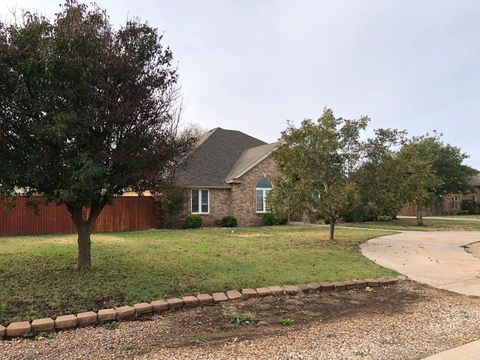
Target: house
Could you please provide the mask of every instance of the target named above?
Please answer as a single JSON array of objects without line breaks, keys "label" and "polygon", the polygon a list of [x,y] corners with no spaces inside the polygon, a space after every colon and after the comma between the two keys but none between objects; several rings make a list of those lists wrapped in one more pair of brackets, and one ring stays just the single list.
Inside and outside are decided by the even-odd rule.
[{"label": "house", "polygon": [[273,179],[276,174],[276,165],[270,156],[279,143],[268,144],[258,139],[238,131],[215,128],[201,136],[193,151],[187,158],[183,166],[177,173],[178,183],[187,190],[187,200],[185,204],[186,215],[195,214],[202,216],[204,226],[212,226],[220,224],[222,217],[229,215],[236,217],[240,226],[260,225],[263,214],[269,211],[266,199],[269,192],[272,188]]},{"label": "house", "polygon": [[[476,203],[480,203],[480,172],[471,177],[469,184],[472,187],[473,191],[469,193],[452,193],[441,195],[437,201],[426,209],[424,209],[424,215],[431,216],[439,216],[457,214],[463,213],[469,209],[463,209],[462,204],[467,200]],[[407,216],[415,216],[416,210],[414,204],[408,204],[401,210],[400,215]]]}]

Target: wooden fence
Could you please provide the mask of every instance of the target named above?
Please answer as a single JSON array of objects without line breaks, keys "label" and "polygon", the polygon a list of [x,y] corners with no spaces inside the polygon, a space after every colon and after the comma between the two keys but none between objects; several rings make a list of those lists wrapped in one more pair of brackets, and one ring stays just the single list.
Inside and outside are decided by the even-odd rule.
[{"label": "wooden fence", "polygon": [[[40,234],[53,233],[76,233],[75,227],[65,206],[59,206],[51,204],[43,205],[44,198],[40,196],[33,196],[29,198],[20,196],[15,198],[16,206],[10,211],[5,211],[1,197],[0,200],[0,235]],[[144,230],[158,227],[158,218],[156,205],[152,197],[117,197],[113,205],[109,205],[105,207],[96,222],[95,232],[107,232],[137,230]],[[33,210],[26,206],[27,200],[33,200],[39,203],[39,213],[37,216]]]}]

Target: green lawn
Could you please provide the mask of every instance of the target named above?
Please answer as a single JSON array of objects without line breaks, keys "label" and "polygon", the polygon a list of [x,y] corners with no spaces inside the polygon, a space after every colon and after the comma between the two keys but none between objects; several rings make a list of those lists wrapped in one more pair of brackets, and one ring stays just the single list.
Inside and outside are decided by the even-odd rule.
[{"label": "green lawn", "polygon": [[358,279],[394,275],[392,271],[382,268],[359,254],[359,244],[370,238],[385,235],[384,232],[342,229],[337,231],[337,240],[333,242],[328,241],[328,229],[316,227],[300,227],[286,226],[236,229],[232,230],[222,229],[179,231],[155,231],[133,232],[94,235],[92,248],[94,269],[86,273],[76,272],[76,241],[74,235],[0,237],[0,323],[4,324],[10,321],[82,311],[152,300],[166,296],[173,296],[261,286],[302,283],[326,280]]},{"label": "green lawn", "polygon": [[356,223],[349,223],[341,224],[341,226],[376,229],[394,230],[423,231],[480,231],[480,221],[468,221],[468,219],[463,220],[433,219],[424,219],[424,226],[417,227],[415,219],[407,219],[403,218],[397,220]]}]

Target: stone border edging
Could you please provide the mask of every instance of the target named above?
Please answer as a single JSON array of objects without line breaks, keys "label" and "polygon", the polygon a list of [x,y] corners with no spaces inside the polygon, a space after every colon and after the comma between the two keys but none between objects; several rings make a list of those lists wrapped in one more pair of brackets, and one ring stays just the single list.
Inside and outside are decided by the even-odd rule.
[{"label": "stone border edging", "polygon": [[11,323],[6,327],[0,325],[0,339],[6,337],[12,338],[21,336],[31,333],[48,332],[73,329],[78,327],[98,325],[104,323],[132,319],[140,316],[172,309],[191,308],[202,305],[211,305],[231,300],[283,295],[295,295],[303,293],[346,290],[365,287],[375,287],[394,284],[405,277],[383,278],[360,280],[331,282],[324,282],[308,284],[265,287],[256,289],[246,288],[241,291],[235,290],[230,290],[226,292],[218,292],[211,294],[202,294],[195,296],[185,296],[181,298],[171,298],[153,301],[149,303],[138,303],[131,306],[123,306],[106,309],[101,309],[96,312],[92,311],[58,316],[55,320],[49,318],[35,319],[31,322],[25,321]]}]

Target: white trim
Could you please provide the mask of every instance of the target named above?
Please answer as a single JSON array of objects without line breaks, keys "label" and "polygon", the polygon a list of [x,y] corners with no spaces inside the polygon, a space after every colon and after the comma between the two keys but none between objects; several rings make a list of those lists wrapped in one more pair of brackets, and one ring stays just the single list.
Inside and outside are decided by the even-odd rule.
[{"label": "white trim", "polygon": [[[271,212],[271,210],[267,210],[267,202],[266,202],[268,194],[267,193],[267,192],[272,190],[272,188],[256,188],[255,191],[255,209],[257,214],[262,214]],[[257,210],[257,204],[258,206],[257,199],[257,191],[262,191],[263,204],[262,205],[263,210],[261,211]]]},{"label": "white trim", "polygon": [[[191,207],[190,208],[191,214],[205,215],[209,215],[210,213],[210,196],[209,189],[192,188],[190,194],[191,201],[190,202]],[[206,212],[202,212],[202,193],[203,191],[207,191],[207,203],[208,211]],[[194,213],[193,208],[193,191],[198,191],[198,207],[199,211]]]}]

